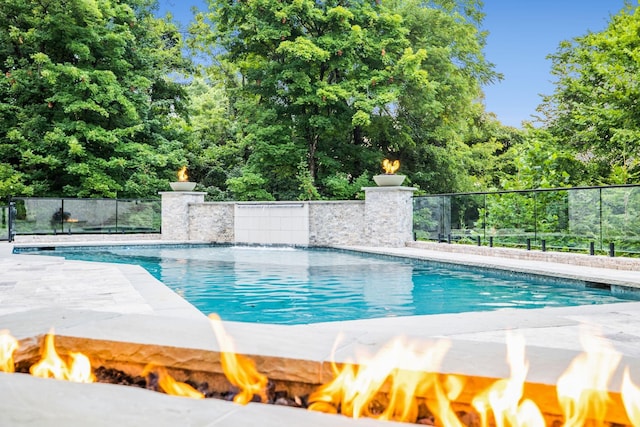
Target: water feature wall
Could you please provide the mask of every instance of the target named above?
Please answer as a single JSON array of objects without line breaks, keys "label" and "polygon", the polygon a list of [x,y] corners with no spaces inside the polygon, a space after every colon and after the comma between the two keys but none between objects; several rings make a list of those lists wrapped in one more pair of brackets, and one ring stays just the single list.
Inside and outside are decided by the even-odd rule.
[{"label": "water feature wall", "polygon": [[413,215],[412,198],[415,188],[405,187],[365,187],[365,201],[300,201],[278,202],[205,202],[203,192],[162,192],[162,239],[172,241],[201,241],[223,243],[271,244],[289,244],[317,246],[366,245],[398,247],[413,239],[412,222]]}]

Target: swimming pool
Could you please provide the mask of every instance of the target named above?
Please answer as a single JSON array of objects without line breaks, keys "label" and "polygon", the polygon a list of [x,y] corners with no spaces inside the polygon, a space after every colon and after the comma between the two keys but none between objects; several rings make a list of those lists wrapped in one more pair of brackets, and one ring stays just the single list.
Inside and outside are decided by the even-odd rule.
[{"label": "swimming pool", "polygon": [[535,308],[601,304],[629,301],[635,294],[613,295],[607,290],[585,287],[583,283],[528,275],[478,269],[396,257],[372,255],[340,250],[274,247],[191,245],[148,246],[58,247],[45,250],[23,249],[19,251],[44,255],[64,256],[68,259],[135,264],[140,265],[204,313],[217,313],[225,320],[262,323],[295,324],[400,316],[483,311],[511,308]]}]

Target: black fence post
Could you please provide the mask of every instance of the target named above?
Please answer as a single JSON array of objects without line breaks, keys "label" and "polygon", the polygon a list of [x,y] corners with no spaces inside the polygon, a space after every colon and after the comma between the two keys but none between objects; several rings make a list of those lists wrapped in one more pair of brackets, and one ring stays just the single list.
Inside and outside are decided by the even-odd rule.
[{"label": "black fence post", "polygon": [[478,234],[478,236],[476,236],[477,244],[477,246],[481,246],[481,238]]},{"label": "black fence post", "polygon": [[611,257],[615,257],[615,246],[614,242],[610,242],[609,245],[609,256]]},{"label": "black fence post", "polygon": [[546,252],[547,248],[546,247],[546,240],[544,239],[542,240],[541,241],[541,248],[542,252]]},{"label": "black fence post", "polygon": [[526,250],[529,251],[531,250],[531,240],[532,239],[528,238],[526,240]]},{"label": "black fence post", "polygon": [[17,214],[17,209],[14,201],[9,201],[8,218],[8,241],[13,242],[15,238],[16,232],[15,222]]},{"label": "black fence post", "polygon": [[594,254],[595,256],[595,244],[592,240],[589,245],[589,255],[593,256]]},{"label": "black fence post", "polygon": [[495,237],[491,236],[489,238],[489,246],[492,247],[494,246],[494,238]]},{"label": "black fence post", "polygon": [[118,229],[118,200],[116,197],[115,202],[115,233],[117,234],[119,230]]}]

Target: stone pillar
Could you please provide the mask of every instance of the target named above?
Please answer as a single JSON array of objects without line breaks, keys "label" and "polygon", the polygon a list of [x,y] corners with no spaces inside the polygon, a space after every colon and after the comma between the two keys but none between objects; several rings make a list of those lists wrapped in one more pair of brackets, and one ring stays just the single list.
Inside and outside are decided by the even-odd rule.
[{"label": "stone pillar", "polygon": [[393,247],[404,247],[407,241],[413,241],[413,192],[418,189],[412,187],[394,186],[387,187],[365,187],[365,212],[364,216],[365,222],[365,233],[364,240],[367,245]]},{"label": "stone pillar", "polygon": [[160,192],[162,203],[162,221],[161,230],[162,240],[185,241],[189,241],[189,205],[195,203],[204,203],[205,192],[173,192]]}]

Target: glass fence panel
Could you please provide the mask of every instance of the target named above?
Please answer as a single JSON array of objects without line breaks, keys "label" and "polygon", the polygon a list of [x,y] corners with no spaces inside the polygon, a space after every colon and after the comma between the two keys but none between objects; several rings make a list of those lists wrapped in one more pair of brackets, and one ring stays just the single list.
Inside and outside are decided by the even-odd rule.
[{"label": "glass fence panel", "polygon": [[413,218],[414,226],[414,233],[417,240],[431,240],[442,241],[450,232],[450,209],[447,208],[450,204],[448,196],[431,196],[429,197],[420,197],[414,199],[414,214]]},{"label": "glass fence panel", "polygon": [[535,245],[531,246],[538,248],[544,246],[550,248],[557,248],[588,247],[582,240],[576,241],[569,228],[569,193],[565,190],[547,191],[533,192],[535,213],[534,211],[535,229]]},{"label": "glass fence panel", "polygon": [[621,188],[603,188],[601,197],[602,211],[602,242],[605,250],[608,250],[610,243],[613,243],[616,251],[631,252],[640,252],[640,187],[623,187]]},{"label": "glass fence panel", "polygon": [[470,194],[472,195],[457,195],[451,196],[451,204],[450,208],[451,214],[451,240],[457,241],[461,243],[471,243],[476,242],[478,236],[484,239],[484,230],[477,228],[478,224],[484,224],[480,221],[481,215],[484,211],[485,198],[484,195]]},{"label": "glass fence panel", "polygon": [[14,199],[16,210],[16,218],[15,222],[16,230],[16,234],[46,234],[63,233],[64,210],[62,206],[62,199],[48,198],[23,198],[21,199]]},{"label": "glass fence panel", "polygon": [[161,200],[118,200],[118,232],[127,233],[135,233],[160,232],[161,226]]},{"label": "glass fence panel", "polygon": [[534,244],[536,240],[536,202],[534,194],[530,192],[515,192],[511,193],[502,193],[486,194],[486,212],[485,217],[487,238],[493,238],[494,244],[499,244],[503,246],[515,246],[517,247],[527,245],[527,238]]},{"label": "glass fence panel", "polygon": [[9,206],[0,206],[0,241],[9,240]]},{"label": "glass fence panel", "polygon": [[17,212],[15,233],[19,235],[38,234],[71,234],[88,233],[92,234],[111,233],[159,233],[161,222],[161,200],[155,200],[80,199],[27,198],[12,199],[16,204]]},{"label": "glass fence panel", "polygon": [[591,244],[593,243],[594,249],[599,251],[603,249],[601,239],[601,228],[600,189],[595,188],[593,189],[579,189],[568,191],[569,206],[568,219],[568,229],[566,239],[567,247],[589,250]]},{"label": "glass fence panel", "polygon": [[63,224],[63,231],[70,234],[83,233],[105,233],[116,232],[116,201],[111,199],[63,199],[64,204],[65,218]]}]

